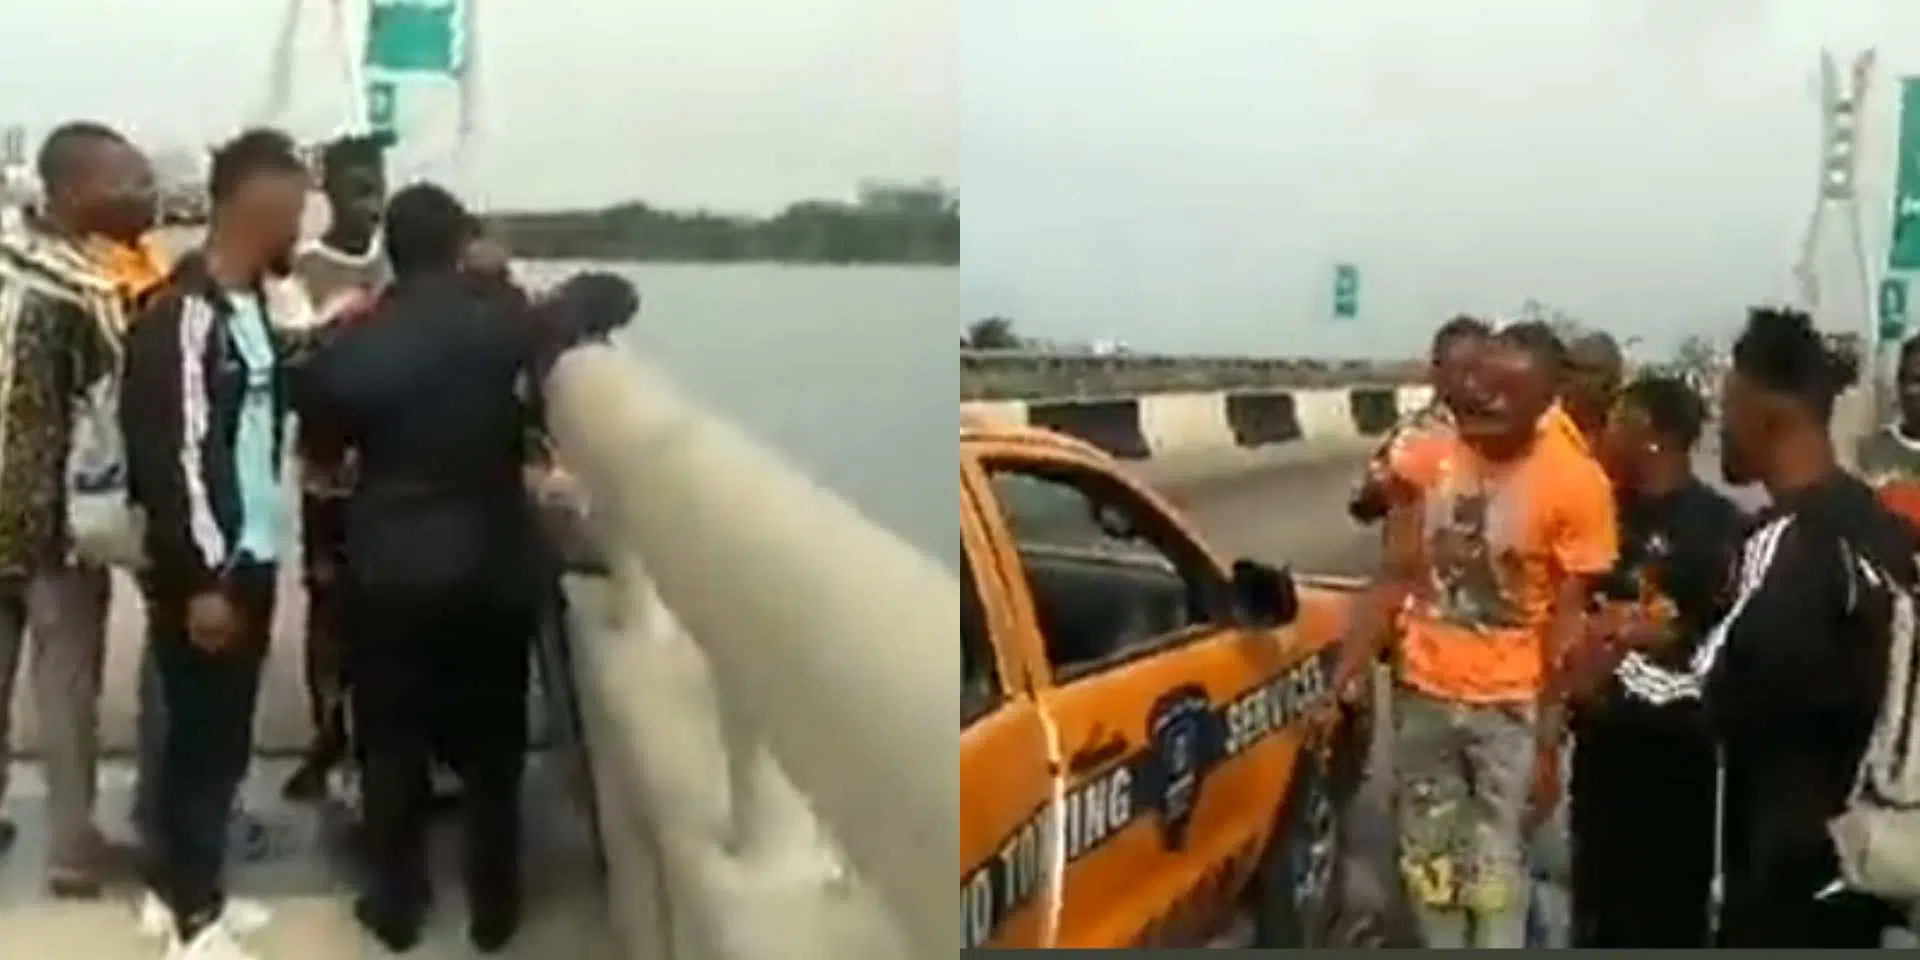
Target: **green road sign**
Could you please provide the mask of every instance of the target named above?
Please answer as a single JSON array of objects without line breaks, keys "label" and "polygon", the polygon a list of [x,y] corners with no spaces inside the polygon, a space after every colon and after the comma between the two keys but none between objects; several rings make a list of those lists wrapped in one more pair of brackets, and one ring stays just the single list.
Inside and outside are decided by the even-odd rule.
[{"label": "green road sign", "polygon": [[373,133],[391,137],[397,133],[397,85],[390,80],[376,79],[368,82],[366,91],[367,121]]},{"label": "green road sign", "polygon": [[1342,263],[1334,266],[1332,306],[1333,317],[1337,319],[1353,319],[1357,317],[1359,308],[1360,276],[1358,267],[1352,264]]},{"label": "green road sign", "polygon": [[461,67],[460,28],[461,0],[372,0],[369,6],[364,57],[365,66],[376,70],[451,76]]},{"label": "green road sign", "polygon": [[1908,284],[1904,277],[1888,276],[1881,281],[1879,292],[1878,327],[1879,337],[1882,343],[1898,342],[1904,338],[1908,323]]},{"label": "green road sign", "polygon": [[1906,77],[1901,80],[1900,112],[1898,136],[1896,182],[1893,200],[1892,231],[1888,263],[1892,270],[1920,270],[1920,77]]}]

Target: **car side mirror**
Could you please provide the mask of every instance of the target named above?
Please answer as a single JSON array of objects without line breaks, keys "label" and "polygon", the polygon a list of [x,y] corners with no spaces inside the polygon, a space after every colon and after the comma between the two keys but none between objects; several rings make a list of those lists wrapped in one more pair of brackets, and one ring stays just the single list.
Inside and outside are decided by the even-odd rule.
[{"label": "car side mirror", "polygon": [[1249,559],[1240,559],[1233,563],[1231,572],[1235,605],[1240,615],[1253,625],[1267,627],[1283,626],[1294,621],[1298,615],[1299,603],[1296,588],[1289,571]]}]

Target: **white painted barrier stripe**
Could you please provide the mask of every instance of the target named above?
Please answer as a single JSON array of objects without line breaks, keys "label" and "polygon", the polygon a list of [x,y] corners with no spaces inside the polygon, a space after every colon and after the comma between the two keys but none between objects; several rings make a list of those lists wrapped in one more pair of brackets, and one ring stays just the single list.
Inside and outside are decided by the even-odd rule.
[{"label": "white painted barrier stripe", "polygon": [[[1137,427],[1153,457],[1237,448],[1226,410],[1227,390],[1202,393],[1151,394],[1135,398]],[[1267,393],[1293,396],[1302,442],[1357,440],[1364,436],[1353,414],[1353,398],[1359,391],[1378,391],[1381,387],[1353,387],[1344,388],[1256,391],[1239,389],[1238,394]],[[1072,402],[1003,400],[961,402],[963,422],[997,425],[1023,425],[1031,422],[1030,407],[1036,403]],[[1431,399],[1431,388],[1423,383],[1393,388],[1395,408],[1402,413],[1424,406]]]}]

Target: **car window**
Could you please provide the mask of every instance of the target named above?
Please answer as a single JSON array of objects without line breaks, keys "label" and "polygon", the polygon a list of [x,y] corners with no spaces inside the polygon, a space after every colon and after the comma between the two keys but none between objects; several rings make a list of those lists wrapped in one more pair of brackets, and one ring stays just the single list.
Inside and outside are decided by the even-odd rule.
[{"label": "car window", "polygon": [[1172,564],[1163,551],[1138,533],[1139,519],[1144,503],[1133,509],[1120,505],[1118,497],[1100,497],[1068,474],[1048,475],[1008,470],[992,474],[996,496],[1020,547],[1050,547],[1096,550],[1106,555],[1150,563],[1157,562],[1172,571]]},{"label": "car window", "polygon": [[998,502],[1019,549],[1047,653],[1057,680],[1069,680],[1133,658],[1188,634],[1191,627],[1226,620],[1226,593],[1220,577],[1202,552],[1150,504],[1103,473],[1064,466],[988,465]]},{"label": "car window", "polygon": [[961,717],[963,727],[998,704],[1001,692],[991,638],[970,557],[963,557],[961,591]]}]

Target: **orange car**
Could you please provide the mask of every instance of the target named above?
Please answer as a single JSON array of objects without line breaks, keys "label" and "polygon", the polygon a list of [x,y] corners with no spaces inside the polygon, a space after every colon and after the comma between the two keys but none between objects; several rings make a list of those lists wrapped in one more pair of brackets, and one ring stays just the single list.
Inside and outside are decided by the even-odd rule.
[{"label": "orange car", "polygon": [[1329,678],[1350,582],[1296,586],[1289,574],[1251,561],[1223,564],[1170,506],[1098,449],[1053,432],[964,424],[961,435],[962,639],[960,918],[965,946],[1090,948],[1209,945],[1293,946],[1315,943],[1330,920],[1339,811],[1359,776],[1365,741],[1356,722],[1339,727],[1331,744],[1309,744],[1332,702]]}]

